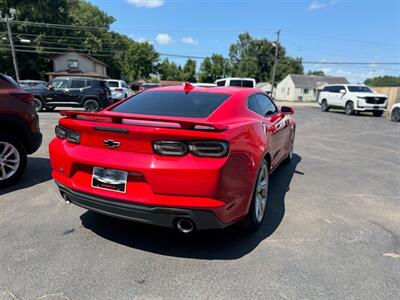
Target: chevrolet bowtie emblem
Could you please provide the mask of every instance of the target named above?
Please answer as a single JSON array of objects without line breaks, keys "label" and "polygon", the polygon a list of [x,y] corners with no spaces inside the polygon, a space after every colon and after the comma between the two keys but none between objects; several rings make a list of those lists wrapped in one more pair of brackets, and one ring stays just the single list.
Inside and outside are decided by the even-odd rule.
[{"label": "chevrolet bowtie emblem", "polygon": [[104,140],[103,142],[105,146],[106,146],[111,149],[114,149],[120,147],[120,142],[115,141],[111,140]]}]

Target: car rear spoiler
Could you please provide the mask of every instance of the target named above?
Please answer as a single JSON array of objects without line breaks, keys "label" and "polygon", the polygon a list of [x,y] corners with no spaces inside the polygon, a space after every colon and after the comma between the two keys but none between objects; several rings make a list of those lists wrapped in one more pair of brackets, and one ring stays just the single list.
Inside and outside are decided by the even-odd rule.
[{"label": "car rear spoiler", "polygon": [[[181,129],[192,130],[220,132],[224,131],[228,129],[226,125],[220,124],[213,124],[205,122],[199,121],[200,122],[195,121],[187,120],[179,118],[158,116],[143,115],[131,114],[104,114],[92,112],[70,111],[60,111],[60,115],[72,119],[118,124],[128,124],[137,125],[128,121],[141,121],[148,122],[147,125],[142,123],[141,126],[151,126],[170,128],[176,128]],[[180,126],[171,126],[175,124]],[[152,125],[151,122],[155,123]]]}]

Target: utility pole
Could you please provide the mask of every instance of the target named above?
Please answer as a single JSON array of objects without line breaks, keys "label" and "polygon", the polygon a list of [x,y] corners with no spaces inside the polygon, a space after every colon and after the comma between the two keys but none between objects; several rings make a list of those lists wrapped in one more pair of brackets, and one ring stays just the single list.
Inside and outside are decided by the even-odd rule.
[{"label": "utility pole", "polygon": [[275,33],[277,34],[277,39],[275,43],[275,53],[273,69],[272,73],[272,77],[271,84],[272,84],[271,91],[271,97],[273,97],[273,94],[275,82],[276,69],[278,56],[279,44],[280,34],[281,30],[279,30]]},{"label": "utility pole", "polygon": [[11,49],[13,62],[16,80],[18,82],[20,81],[18,67],[15,50],[12,34],[10,23],[14,18],[15,14],[15,9],[10,9],[9,12],[11,16],[10,16],[6,13],[4,19],[1,11],[0,12],[0,21],[5,22],[6,22],[9,40],[10,45]]}]

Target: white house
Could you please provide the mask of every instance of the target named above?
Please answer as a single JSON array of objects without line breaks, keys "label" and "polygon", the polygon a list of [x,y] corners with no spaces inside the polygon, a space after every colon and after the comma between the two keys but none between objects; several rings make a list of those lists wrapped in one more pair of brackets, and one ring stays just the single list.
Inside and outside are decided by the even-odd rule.
[{"label": "white house", "polygon": [[275,99],[279,100],[294,101],[317,101],[319,93],[323,86],[327,84],[347,84],[349,83],[345,77],[324,76],[314,75],[306,75],[290,74],[283,79],[277,86],[275,92]]},{"label": "white house", "polygon": [[266,93],[270,93],[272,88],[272,84],[268,82],[260,82],[256,84],[256,88],[258,88],[262,90]]},{"label": "white house", "polygon": [[107,73],[107,65],[104,63],[89,55],[80,53],[73,52],[69,52],[64,54],[59,55],[53,58],[53,72],[47,73],[50,79],[60,76],[83,76],[99,78],[108,78]]}]

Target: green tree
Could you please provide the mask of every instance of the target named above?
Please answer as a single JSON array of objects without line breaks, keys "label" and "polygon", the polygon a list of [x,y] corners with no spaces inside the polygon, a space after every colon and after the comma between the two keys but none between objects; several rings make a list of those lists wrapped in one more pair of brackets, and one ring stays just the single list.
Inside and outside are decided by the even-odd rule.
[{"label": "green tree", "polygon": [[202,82],[211,83],[218,79],[222,78],[230,73],[230,66],[227,60],[221,55],[217,54],[212,54],[211,58],[207,57],[203,61],[200,68],[199,79]]},{"label": "green tree", "polygon": [[159,67],[159,73],[162,80],[180,80],[180,77],[181,71],[176,63],[172,62],[170,62],[166,57],[161,63]]},{"label": "green tree", "polygon": [[[78,30],[74,29],[24,25],[13,23],[11,24],[14,35],[14,41],[17,48],[21,50],[34,51],[34,53],[17,52],[17,59],[19,63],[20,75],[22,79],[47,79],[46,73],[52,70],[52,59],[56,53],[45,53],[50,52],[63,53],[69,50],[89,54],[108,64],[108,76],[120,78],[125,55],[125,51],[135,42],[123,35],[108,30],[115,19],[93,5],[84,0],[0,0],[0,8],[4,12],[11,8],[16,8],[16,20],[57,24],[101,27],[105,29],[87,29]],[[9,50],[0,50],[0,68],[3,72],[14,75],[11,54]],[[8,48],[8,40],[0,39],[0,49]],[[6,28],[4,23],[0,23],[0,29],[3,33],[2,37],[6,37]],[[30,44],[20,44],[20,38],[31,40]]]},{"label": "green tree", "polygon": [[365,84],[370,86],[381,87],[399,87],[400,85],[400,76],[381,76],[377,77],[371,78],[365,80],[364,83]]},{"label": "green tree", "polygon": [[[275,43],[271,42],[266,39],[253,39],[249,33],[244,33],[239,35],[238,41],[230,46],[229,51],[229,56],[232,67],[231,75],[243,77],[252,77],[256,79],[256,81],[270,81],[275,55]],[[301,59],[294,59],[286,55],[285,49],[280,43],[278,46],[278,59],[276,77],[276,81],[279,81],[291,72],[297,74],[303,74],[303,68],[301,64]]]},{"label": "green tree", "polygon": [[185,64],[181,72],[181,80],[183,81],[196,82],[196,61],[191,59],[188,59]]},{"label": "green tree", "polygon": [[133,40],[130,44],[128,49],[125,53],[122,69],[123,74],[130,80],[142,79],[147,78],[152,74],[157,73],[157,69],[159,57],[159,55],[154,48],[154,46],[147,42],[133,42]]}]

